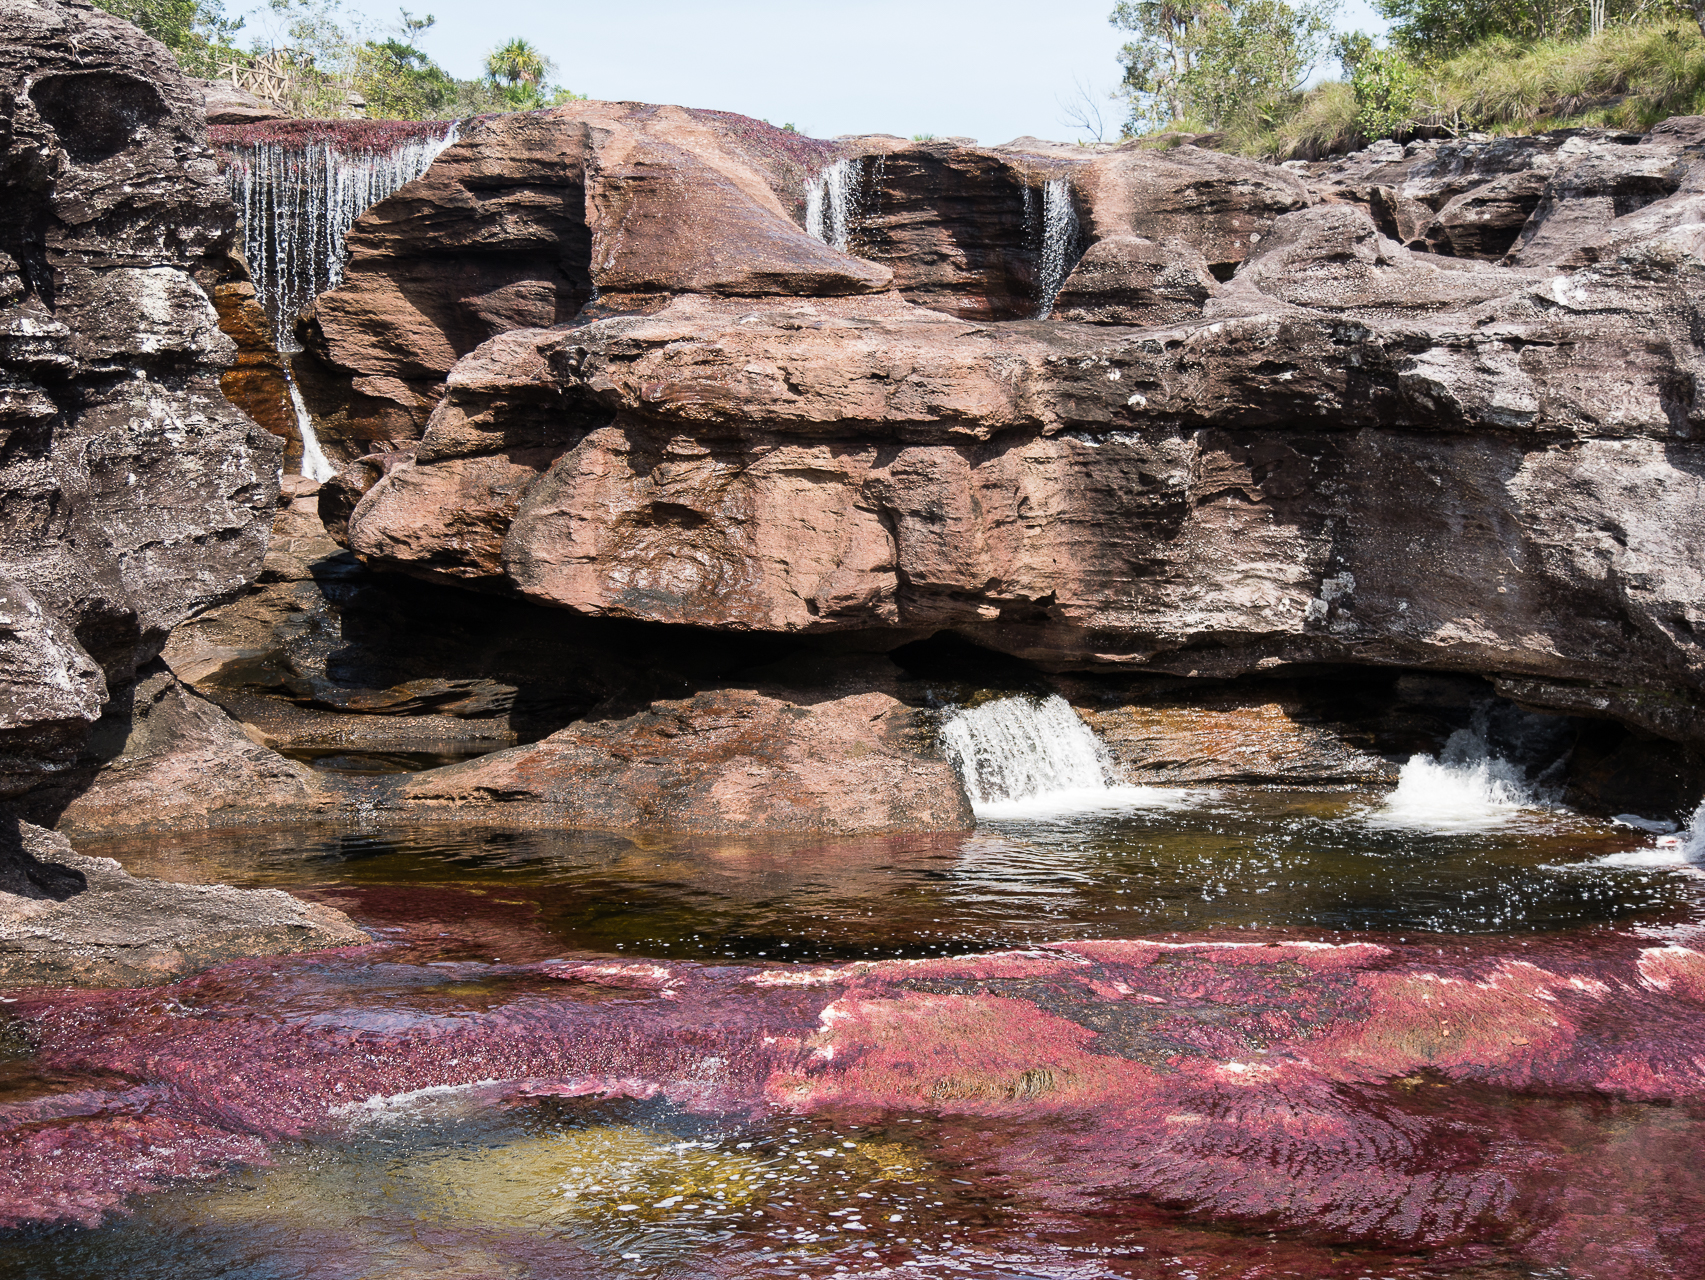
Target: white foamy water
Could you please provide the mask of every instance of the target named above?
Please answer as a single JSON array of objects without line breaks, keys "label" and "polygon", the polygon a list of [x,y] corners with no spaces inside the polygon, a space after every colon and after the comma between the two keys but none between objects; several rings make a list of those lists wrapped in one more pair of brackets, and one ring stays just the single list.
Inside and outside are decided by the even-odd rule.
[{"label": "white foamy water", "polygon": [[841,160],[827,168],[808,184],[806,196],[806,232],[843,253],[848,251],[856,215],[856,200],[859,171],[852,160]]},{"label": "white foamy water", "polygon": [[1438,757],[1417,753],[1402,767],[1397,787],[1381,807],[1366,815],[1370,824],[1390,828],[1455,832],[1494,830],[1546,807],[1518,765],[1489,751],[1483,732],[1476,728],[1455,731]]},{"label": "white foamy water", "polygon": [[300,474],[321,484],[337,474],[337,468],[328,460],[318,440],[311,416],[286,362],[286,379],[303,447]]},{"label": "white foamy water", "polygon": [[1039,268],[1037,318],[1046,318],[1051,314],[1059,293],[1075,262],[1079,225],[1068,179],[1059,178],[1046,181],[1043,191],[1042,238]]},{"label": "white foamy water", "polygon": [[424,174],[435,158],[458,138],[454,123],[442,137],[406,141],[386,150],[345,151],[330,141],[294,147],[270,141],[230,147],[227,180],[240,214],[243,248],[260,305],[267,311],[280,351],[297,349],[292,329],[296,316],[320,293],[339,284],[345,259],[344,239],[362,212]]},{"label": "white foamy water", "polygon": [[[1673,870],[1705,876],[1705,812],[1705,802],[1701,802],[1690,820],[1688,828],[1675,835],[1658,834],[1653,846],[1618,852],[1577,865],[1642,870]],[[1625,814],[1617,816],[1613,821],[1654,832],[1674,829],[1674,824]]]},{"label": "white foamy water", "polygon": [[1057,695],[1039,699],[1016,695],[956,713],[943,724],[940,733],[943,750],[958,773],[979,818],[1031,818],[1110,809],[1167,807],[1184,802],[1183,792],[1119,784],[1104,747],[1067,702]]}]

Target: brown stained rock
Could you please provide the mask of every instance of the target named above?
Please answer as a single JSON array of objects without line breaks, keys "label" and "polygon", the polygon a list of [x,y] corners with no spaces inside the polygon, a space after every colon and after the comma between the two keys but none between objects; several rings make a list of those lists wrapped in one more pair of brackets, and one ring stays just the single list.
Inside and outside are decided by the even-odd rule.
[{"label": "brown stained rock", "polygon": [[1132,235],[1157,242],[1177,240],[1194,246],[1217,277],[1222,279],[1251,254],[1274,219],[1313,203],[1305,183],[1285,170],[1193,146],[1164,151],[1133,144],[1101,156],[1073,172],[1073,184],[1085,216],[1084,232],[1090,241]]},{"label": "brown stained rock", "polygon": [[1287,689],[1266,698],[1229,688],[1198,697],[1165,698],[1113,707],[1079,706],[1078,710],[1129,780],[1139,785],[1254,784],[1304,786],[1395,781],[1398,769],[1363,744],[1348,740],[1340,725],[1316,722],[1310,701]]},{"label": "brown stained rock", "polygon": [[740,296],[857,294],[882,290],[891,278],[885,268],[838,253],[803,233],[776,188],[788,167],[768,164],[729,116],[642,104],[586,102],[547,111],[476,118],[423,176],[365,213],[347,238],[350,257],[340,286],[321,296],[299,327],[310,351],[329,374],[302,370],[304,392],[325,436],[348,453],[364,453],[375,439],[403,443],[417,439],[452,364],[486,340],[509,330],[565,323],[599,291],[609,305],[645,304],[681,291]]},{"label": "brown stained rock", "polygon": [[909,302],[970,320],[1009,320],[1029,316],[1036,310],[1041,203],[1037,182],[1061,166],[1051,160],[941,142],[916,144],[883,137],[855,139],[846,145],[856,154],[858,197],[852,251],[894,271],[894,286]]},{"label": "brown stained rock", "polygon": [[376,565],[467,580],[586,614],[749,631],[951,628],[985,646],[1049,666],[1131,667],[1218,678],[1295,662],[1371,662],[1542,677],[1616,688],[1695,689],[1705,668],[1690,628],[1700,598],[1691,387],[1698,263],[1669,240],[1651,241],[1613,263],[1566,276],[1429,257],[1382,238],[1362,207],[1342,202],[1276,216],[1200,320],[1137,332],[1058,322],[981,327],[889,298],[758,302],[685,297],[652,314],[502,338],[459,367],[419,449],[369,490],[349,517],[349,546]]},{"label": "brown stained rock", "polygon": [[0,829],[0,865],[29,867],[34,878],[0,881],[0,986],[145,986],[166,983],[233,958],[360,945],[370,938],[335,908],[303,902],[279,890],[240,890],[221,885],[185,885],[132,877],[113,859],[79,856],[63,836],[9,818]]},{"label": "brown stained rock", "polygon": [[1198,318],[1216,283],[1201,252],[1187,241],[1171,240],[1161,244],[1132,235],[1115,235],[1100,239],[1084,252],[1059,293],[1051,315],[1060,321],[1164,327]]},{"label": "brown stained rock", "polygon": [[284,355],[277,351],[267,315],[256,299],[254,286],[246,281],[216,284],[212,294],[221,330],[236,344],[236,359],[220,377],[219,387],[224,396],[270,433],[287,441],[285,466],[300,465],[301,442],[300,432],[290,394]]},{"label": "brown stained rock", "polygon": [[580,721],[539,742],[414,776],[397,789],[392,804],[423,816],[475,818],[501,804],[506,815],[529,816],[558,825],[598,829],[651,829],[714,833],[812,832],[843,835],[906,831],[960,831],[972,827],[970,808],[952,767],[920,737],[913,710],[880,688],[882,677],[860,682],[852,664],[846,664],[841,687],[803,699],[798,691],[771,687],[711,690],[678,701],[661,701],[622,721]]}]

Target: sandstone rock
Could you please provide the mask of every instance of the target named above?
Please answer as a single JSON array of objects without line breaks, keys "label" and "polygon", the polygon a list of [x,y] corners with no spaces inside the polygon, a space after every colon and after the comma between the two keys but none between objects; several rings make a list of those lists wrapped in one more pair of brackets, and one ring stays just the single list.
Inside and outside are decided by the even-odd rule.
[{"label": "sandstone rock", "polygon": [[285,953],[366,943],[370,937],[334,908],[303,902],[279,890],[239,890],[220,885],[183,885],[131,877],[112,859],[78,855],[63,836],[9,818],[0,827],[0,867],[28,869],[0,880],[0,986],[84,985],[134,987],[165,983],[238,956]]},{"label": "sandstone rock", "polygon": [[685,297],[650,315],[502,337],[459,365],[421,445],[368,490],[347,520],[350,547],[373,563],[600,615],[761,632],[952,628],[979,643],[1049,666],[1133,667],[1219,677],[1300,662],[1386,663],[1671,691],[1698,687],[1702,657],[1689,632],[1697,602],[1692,324],[1698,262],[1666,240],[1625,252],[1619,262],[1564,276],[1415,254],[1380,236],[1364,209],[1343,202],[1273,216],[1263,232],[1224,230],[1222,256],[1237,236],[1260,235],[1230,285],[1216,286],[1200,320],[1135,334],[1058,322],[984,328],[890,300],[718,301]]},{"label": "sandstone rock", "polygon": [[228,81],[210,80],[197,82],[202,91],[207,123],[219,125],[240,125],[285,118],[285,113],[248,92],[237,88]]},{"label": "sandstone rock", "polygon": [[74,766],[34,790],[18,807],[28,816],[68,832],[158,831],[270,821],[304,821],[338,806],[335,797],[322,797],[316,774],[253,740],[220,707],[183,686],[165,664],[156,660],[109,708]]},{"label": "sandstone rock", "polygon": [[567,322],[599,291],[609,305],[644,304],[683,290],[738,296],[865,293],[885,287],[890,277],[883,268],[839,253],[805,235],[790,213],[779,183],[799,176],[766,156],[735,116],[640,104],[587,102],[547,111],[478,118],[425,174],[363,215],[348,238],[350,257],[340,286],[321,296],[301,327],[309,348],[337,378],[303,374],[304,391],[327,439],[342,442],[347,453],[364,453],[371,441],[405,442],[417,438],[451,366],[483,341],[507,330]]},{"label": "sandstone rock", "polygon": [[958,831],[973,825],[968,803],[953,770],[919,731],[915,712],[880,687],[893,680],[846,663],[838,669],[835,689],[812,688],[808,696],[777,685],[703,691],[688,699],[656,702],[639,715],[616,721],[583,720],[539,742],[411,777],[396,793],[395,803],[429,813],[450,809],[466,820],[500,803],[511,820],[524,815],[570,827],[738,833],[807,832],[847,835],[905,831]]},{"label": "sandstone rock", "polygon": [[1369,749],[1370,741],[1357,742],[1338,725],[1318,722],[1317,702],[1300,695],[1294,687],[1279,687],[1263,699],[1257,690],[1225,688],[1110,707],[1082,706],[1078,709],[1130,782],[1142,785],[1254,784],[1300,786],[1388,783],[1396,779],[1398,767]]}]

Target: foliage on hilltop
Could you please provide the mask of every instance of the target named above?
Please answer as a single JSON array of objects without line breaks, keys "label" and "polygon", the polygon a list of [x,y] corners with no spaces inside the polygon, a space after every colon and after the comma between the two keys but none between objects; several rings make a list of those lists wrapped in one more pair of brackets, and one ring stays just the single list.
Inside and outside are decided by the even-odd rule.
[{"label": "foliage on hilltop", "polygon": [[227,20],[220,0],[96,0],[109,11],[132,22],[171,49],[188,74],[211,79],[229,79],[267,99],[293,117],[334,118],[360,112],[373,119],[426,120],[554,106],[581,96],[550,82],[557,65],[525,38],[517,37],[494,49],[485,60],[486,75],[472,80],[454,78],[418,47],[419,37],[436,23],[432,16],[417,17],[401,9],[399,21],[384,29],[342,8],[341,0],[268,0],[267,30],[243,49],[236,40],[245,20]]},{"label": "foliage on hilltop", "polygon": [[[1215,134],[1214,146],[1275,158],[1309,158],[1354,149],[1380,138],[1451,135],[1467,132],[1522,133],[1564,126],[1597,125],[1643,129],[1670,115],[1705,113],[1705,0],[1376,0],[1392,27],[1384,45],[1361,33],[1330,35],[1336,0],[1121,0],[1110,19],[1133,36],[1120,57],[1126,71],[1121,93],[1130,108],[1124,136]],[[1305,87],[1309,78],[1334,61],[1342,76]]]}]

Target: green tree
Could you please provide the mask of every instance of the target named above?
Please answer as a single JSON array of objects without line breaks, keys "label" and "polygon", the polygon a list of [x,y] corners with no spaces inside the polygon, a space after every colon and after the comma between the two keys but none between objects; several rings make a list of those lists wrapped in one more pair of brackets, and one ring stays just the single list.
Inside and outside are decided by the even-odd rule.
[{"label": "green tree", "polygon": [[100,8],[132,23],[172,51],[187,70],[204,75],[216,74],[215,64],[220,53],[233,52],[231,37],[245,25],[243,19],[226,19],[221,0],[101,0]]},{"label": "green tree", "polygon": [[1283,0],[1124,0],[1111,15],[1112,24],[1135,35],[1119,55],[1125,67],[1123,88],[1132,110],[1126,133],[1171,120],[1190,120],[1204,127],[1249,130],[1267,127],[1293,110],[1307,77],[1325,54],[1338,0],[1306,0],[1294,5]]},{"label": "green tree", "polygon": [[1356,127],[1366,139],[1395,138],[1412,128],[1424,85],[1422,72],[1397,49],[1377,49],[1364,36],[1368,45],[1343,58],[1357,108]]}]

